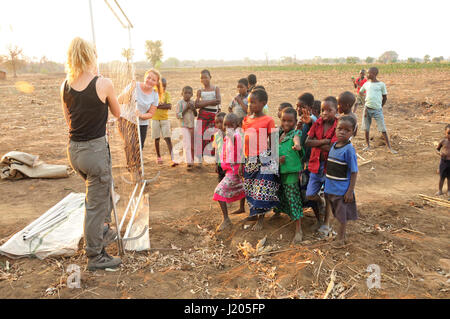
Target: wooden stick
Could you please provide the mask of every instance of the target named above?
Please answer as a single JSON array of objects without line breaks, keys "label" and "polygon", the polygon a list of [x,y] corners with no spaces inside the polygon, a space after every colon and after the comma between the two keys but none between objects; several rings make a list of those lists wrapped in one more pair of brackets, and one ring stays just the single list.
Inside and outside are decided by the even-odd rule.
[{"label": "wooden stick", "polygon": [[360,167],[367,164],[372,162],[372,160],[369,160],[369,161],[359,164],[359,168]]},{"label": "wooden stick", "polygon": [[297,248],[290,248],[288,249],[281,250],[275,251],[267,252],[259,254],[257,255],[260,256],[265,255],[278,253],[283,252],[294,250],[299,249]]},{"label": "wooden stick", "polygon": [[319,266],[318,271],[316,278],[316,284],[318,283],[318,279],[319,277],[322,264],[325,258],[326,257],[323,257]]},{"label": "wooden stick", "polygon": [[399,285],[403,286],[403,284],[402,284],[396,280],[387,275],[383,273],[382,275],[389,279],[393,282]]},{"label": "wooden stick", "polygon": [[286,224],[277,229],[271,233],[270,232],[270,236],[272,235],[283,228],[293,223],[295,221],[291,221]]},{"label": "wooden stick", "polygon": [[356,152],[357,158],[358,156],[361,160],[366,161],[366,159],[365,159],[360,155],[357,153]]},{"label": "wooden stick", "polygon": [[349,292],[353,290],[353,289],[356,285],[356,282],[351,288],[342,293],[339,297],[340,298],[344,298]]},{"label": "wooden stick", "polygon": [[329,294],[332,290],[333,289],[336,277],[335,275],[334,268],[330,276],[330,283],[329,283],[326,291],[323,297],[323,299],[327,299],[327,298]]},{"label": "wooden stick", "polygon": [[418,196],[425,198],[427,198],[442,202],[449,203],[450,203],[449,201],[438,197],[434,197],[422,194],[418,194]]},{"label": "wooden stick", "polygon": [[418,194],[418,196],[422,198],[422,199],[433,203],[439,205],[450,208],[450,201],[439,198],[429,196],[421,194]]},{"label": "wooden stick", "polygon": [[402,230],[409,232],[417,233],[423,235],[424,235],[426,234],[419,231],[414,230],[406,228],[402,228]]}]

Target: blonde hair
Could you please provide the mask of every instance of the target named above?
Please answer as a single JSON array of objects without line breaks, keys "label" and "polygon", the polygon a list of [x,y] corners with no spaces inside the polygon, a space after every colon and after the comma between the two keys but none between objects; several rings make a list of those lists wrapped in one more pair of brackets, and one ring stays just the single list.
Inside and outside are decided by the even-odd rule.
[{"label": "blonde hair", "polygon": [[162,85],[161,79],[161,75],[160,72],[155,69],[151,69],[147,71],[146,71],[144,75],[144,82],[145,80],[149,74],[150,73],[151,73],[155,74],[158,78],[156,86],[156,90],[158,94],[158,95],[161,99],[162,94],[164,93],[164,89]]},{"label": "blonde hair", "polygon": [[67,54],[67,59],[65,68],[67,75],[67,80],[69,84],[70,84],[84,72],[96,66],[97,60],[97,54],[94,46],[89,42],[79,37],[75,37],[71,42],[68,49]]}]

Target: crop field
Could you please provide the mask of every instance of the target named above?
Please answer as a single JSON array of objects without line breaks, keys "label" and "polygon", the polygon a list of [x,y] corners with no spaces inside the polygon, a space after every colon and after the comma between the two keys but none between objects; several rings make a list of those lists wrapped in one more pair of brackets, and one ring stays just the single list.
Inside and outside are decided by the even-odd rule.
[{"label": "crop field", "polygon": [[[291,245],[295,226],[286,215],[274,221],[266,218],[262,231],[251,231],[251,222],[242,221],[247,214],[231,215],[233,227],[221,233],[214,231],[221,220],[220,207],[211,199],[218,180],[212,164],[188,173],[184,164],[170,168],[170,158],[165,144],[161,143],[164,163],[158,166],[152,139],[148,135],[144,152],[145,173],[153,177],[160,171],[160,178],[149,186],[151,251],[127,254],[123,259],[123,265],[115,272],[86,270],[87,259],[81,247],[74,256],[43,259],[10,259],[0,255],[0,298],[322,298],[333,280],[332,288],[326,298],[449,298],[450,246],[450,209],[424,200],[418,194],[433,196],[437,190],[439,157],[434,149],[444,136],[444,127],[450,120],[450,64],[424,64],[379,65],[379,79],[387,84],[388,99],[384,112],[388,132],[397,155],[389,154],[373,123],[371,134],[375,148],[363,153],[364,139],[362,130],[353,141],[356,151],[369,163],[360,167],[356,188],[356,199],[360,219],[347,225],[349,244],[342,249],[332,248],[332,238],[321,239],[313,229],[315,219],[312,211],[306,209],[303,224],[304,242],[300,245]],[[50,75],[20,75],[0,82],[0,155],[16,150],[38,155],[48,164],[68,164],[66,152],[67,130],[60,105],[59,90],[64,74]],[[211,69],[212,83],[221,89],[223,109],[235,95],[237,80],[253,72],[268,92],[270,113],[278,126],[277,109],[281,102],[295,103],[300,93],[311,92],[318,100],[354,89],[351,80],[365,65],[299,65],[274,67],[223,68]],[[42,179],[0,180],[0,245],[71,192],[85,192],[84,181],[74,173],[67,178],[51,180]],[[167,81],[173,104],[181,98],[181,90],[184,85],[200,88],[200,73],[198,69],[168,70],[161,70]],[[82,272],[80,289],[67,288],[65,270],[70,263],[80,265]],[[382,286],[369,289],[367,280],[371,274],[366,269],[371,265],[379,265]],[[25,81],[35,87],[31,93],[18,92],[15,81]],[[179,126],[173,109],[169,111],[172,128]],[[262,238],[267,238],[263,250],[255,249]],[[108,247],[109,254],[118,254],[114,244]],[[358,109],[357,115],[359,122],[363,113]]]}]

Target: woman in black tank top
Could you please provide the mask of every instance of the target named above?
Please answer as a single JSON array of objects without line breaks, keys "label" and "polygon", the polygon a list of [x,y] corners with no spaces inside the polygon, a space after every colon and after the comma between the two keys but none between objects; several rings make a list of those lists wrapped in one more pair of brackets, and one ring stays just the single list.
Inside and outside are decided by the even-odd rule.
[{"label": "woman in black tank top", "polygon": [[96,88],[96,83],[99,76],[95,76],[84,90],[78,91],[69,86],[66,80],[65,84],[63,98],[68,111],[69,119],[69,138],[72,140],[77,142],[90,140],[105,136],[106,130],[106,124],[108,116],[108,101],[102,102],[98,96]]},{"label": "woman in black tank top", "polygon": [[67,61],[67,78],[61,86],[61,98],[64,115],[69,128],[68,158],[73,169],[85,180],[86,188],[84,234],[86,245],[85,249],[88,260],[88,270],[114,268],[121,264],[120,258],[109,256],[103,248],[116,237],[116,233],[110,228],[112,204],[111,189],[112,184],[111,161],[109,149],[105,134],[108,115],[108,108],[115,117],[120,117],[120,109],[111,80],[96,75],[96,55],[94,47],[89,43],[80,38],[74,38],[69,47]]}]

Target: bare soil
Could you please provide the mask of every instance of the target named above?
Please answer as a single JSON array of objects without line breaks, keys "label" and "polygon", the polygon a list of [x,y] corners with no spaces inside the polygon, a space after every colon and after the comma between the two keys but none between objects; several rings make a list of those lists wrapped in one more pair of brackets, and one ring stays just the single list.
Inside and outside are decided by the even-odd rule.
[{"label": "bare soil", "polygon": [[[144,151],[146,175],[153,176],[159,171],[161,175],[150,187],[150,233],[152,251],[127,254],[120,269],[115,272],[86,270],[87,260],[81,247],[75,256],[51,258],[42,260],[28,258],[15,260],[0,256],[0,298],[323,298],[333,271],[336,278],[328,298],[449,298],[450,209],[423,201],[417,194],[433,195],[437,191],[439,158],[435,150],[437,144],[443,137],[445,124],[450,123],[450,71],[419,71],[378,76],[388,87],[388,101],[384,111],[388,132],[398,156],[388,153],[373,123],[372,131],[374,150],[363,153],[364,137],[361,131],[353,141],[358,153],[371,162],[360,167],[355,191],[360,219],[348,225],[349,244],[342,249],[332,248],[332,239],[320,239],[312,228],[315,221],[312,211],[306,209],[303,221],[304,244],[291,246],[295,226],[286,215],[272,222],[267,217],[262,231],[253,231],[245,226],[253,223],[241,221],[248,214],[232,215],[233,228],[217,234],[214,229],[222,221],[219,205],[211,200],[217,181],[213,166],[208,165],[188,173],[184,165],[170,168],[167,147],[162,143],[164,165],[157,165],[155,151],[149,134]],[[49,164],[69,164],[66,155],[67,131],[59,99],[59,86],[63,79],[62,75],[24,75],[19,78],[0,81],[0,155],[16,150],[38,155]],[[72,191],[85,192],[81,177],[72,174],[69,178],[53,180],[29,179],[14,181],[0,181],[0,244],[42,214]],[[278,125],[277,106],[286,101],[294,105],[299,94],[309,91],[319,100],[346,90],[353,91],[350,72],[257,72],[258,81],[268,90],[270,112]],[[248,73],[237,70],[212,70],[212,81],[221,88],[224,110],[236,92],[237,80]],[[164,71],[174,104],[181,96],[181,88],[187,84],[197,89],[200,85],[199,71]],[[82,270],[82,289],[69,289],[66,284],[66,269],[69,264],[79,264]],[[239,246],[246,241],[254,247],[263,237],[267,237],[265,253],[256,255],[245,256]],[[374,263],[381,269],[381,288],[368,289],[366,281],[371,274],[365,270]],[[35,89],[33,93],[21,93],[15,87],[15,81],[28,81]],[[170,113],[172,127],[179,126],[172,109]],[[112,254],[118,253],[114,244],[107,249]],[[356,114],[361,119],[361,109]]]}]

